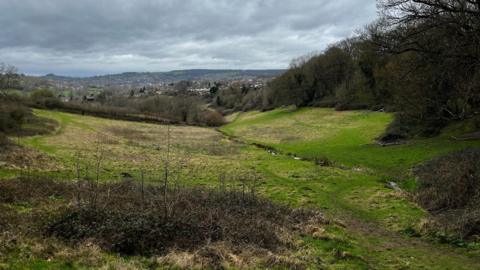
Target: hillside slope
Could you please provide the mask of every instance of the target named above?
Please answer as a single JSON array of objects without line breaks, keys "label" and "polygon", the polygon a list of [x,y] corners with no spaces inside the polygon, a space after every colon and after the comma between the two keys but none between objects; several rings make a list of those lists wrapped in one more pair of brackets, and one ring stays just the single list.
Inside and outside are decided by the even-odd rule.
[{"label": "hillside slope", "polygon": [[[425,139],[417,138],[400,145],[385,147],[378,145],[375,140],[382,134],[393,118],[390,114],[365,111],[353,111],[337,112],[331,109],[306,108],[298,110],[284,108],[266,112],[256,112],[238,113],[230,116],[230,123],[220,130],[230,137],[267,148],[273,153],[275,162],[270,160],[260,163],[259,168],[272,179],[276,179],[276,185],[271,187],[275,192],[271,197],[289,201],[299,201],[304,204],[320,207],[328,214],[341,220],[346,224],[346,231],[357,240],[356,244],[376,255],[364,255],[375,261],[374,265],[379,268],[398,269],[396,268],[415,269],[425,267],[429,269],[476,269],[480,262],[478,249],[466,250],[459,249],[455,250],[445,246],[425,243],[424,240],[415,239],[408,236],[422,231],[422,225],[428,214],[409,200],[407,194],[395,191],[389,187],[391,182],[395,182],[408,191],[416,185],[410,174],[410,167],[442,154],[471,147],[480,147],[480,140],[464,141],[456,141],[451,137],[470,132],[474,127],[469,122],[457,123],[445,128],[439,137]],[[476,258],[472,265],[464,264],[459,256],[452,254],[467,252]],[[290,158],[279,161],[277,157],[285,155]],[[387,256],[391,263],[383,265]]]},{"label": "hillside slope", "polygon": [[388,147],[383,147],[377,144],[376,140],[385,130],[387,126],[394,118],[391,114],[367,111],[345,111],[337,112],[332,109],[312,108],[306,108],[293,111],[289,109],[279,109],[263,113],[255,112],[241,113],[230,116],[231,123],[221,129],[225,133],[242,138],[247,141],[267,145],[283,152],[290,153],[309,159],[322,158],[326,157],[342,165],[370,168],[380,172],[390,174],[393,169],[394,173],[404,172],[416,164],[442,154],[470,147],[480,147],[480,140],[462,141],[453,140],[452,137],[462,135],[474,129],[473,123],[466,122],[454,124],[444,129],[440,136],[432,138],[416,138],[399,145]]},{"label": "hillside slope", "polygon": [[[338,112],[328,109],[306,109],[298,110],[281,109],[269,112],[249,112],[231,116],[232,123],[221,128],[226,137],[212,129],[183,126],[170,126],[173,166],[187,173],[181,183],[186,185],[219,187],[223,178],[227,185],[240,190],[244,172],[258,174],[258,192],[269,199],[297,207],[319,209],[333,222],[313,235],[301,235],[296,240],[301,249],[297,252],[318,258],[317,263],[308,267],[315,269],[476,269],[480,263],[480,250],[473,247],[467,249],[434,243],[409,235],[421,229],[422,220],[429,215],[401,193],[387,187],[389,181],[401,182],[409,177],[408,170],[412,165],[439,154],[467,147],[480,145],[479,141],[457,142],[449,139],[454,129],[445,130],[441,137],[430,139],[418,139],[401,146],[383,147],[374,144],[374,140],[391,120],[391,115],[364,111]],[[46,156],[41,167],[35,163],[0,168],[0,175],[14,177],[27,174],[31,177],[47,176],[60,179],[75,179],[75,169],[78,159],[82,168],[94,168],[97,161],[95,157],[102,152],[100,181],[115,181],[126,175],[138,182],[143,169],[147,181],[155,184],[162,178],[162,165],[169,128],[165,126],[112,120],[36,109],[35,114],[58,121],[59,127],[54,134],[22,138],[18,141],[28,149],[34,150]],[[23,254],[30,254],[28,250],[15,249],[1,267],[8,269],[51,269],[55,268],[72,269],[58,265],[72,265],[60,253],[47,256],[35,255],[28,260],[22,259]],[[152,262],[143,258],[124,258],[101,251],[97,258],[104,267],[122,267],[126,269],[148,269]],[[26,214],[35,209],[30,205],[15,206]],[[273,147],[277,152],[253,145],[253,143]],[[81,266],[82,254],[73,264]]]},{"label": "hillside slope", "polygon": [[106,85],[137,84],[146,84],[151,83],[153,84],[175,82],[185,80],[215,80],[219,81],[224,80],[247,79],[261,77],[274,77],[279,75],[285,70],[220,70],[198,69],[192,70],[178,70],[166,72],[129,72],[118,74],[103,75],[88,77],[74,77],[58,76],[53,74],[49,74],[41,78],[59,82],[65,82],[75,84],[80,84],[101,86]]}]

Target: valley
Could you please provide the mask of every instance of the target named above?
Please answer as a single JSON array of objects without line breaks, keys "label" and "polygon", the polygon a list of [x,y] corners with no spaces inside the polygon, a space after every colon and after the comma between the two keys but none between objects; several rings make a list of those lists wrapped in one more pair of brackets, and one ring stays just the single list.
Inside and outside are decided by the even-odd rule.
[{"label": "valley", "polygon": [[[415,139],[401,145],[385,147],[376,144],[375,140],[384,130],[392,118],[389,114],[363,111],[337,112],[330,109],[302,109],[282,108],[268,112],[253,112],[232,114],[229,118],[230,123],[218,129],[186,126],[169,126],[112,120],[45,110],[35,110],[35,115],[58,121],[58,126],[52,134],[21,138],[17,140],[28,151],[35,151],[48,158],[43,158],[41,164],[36,163],[13,166],[5,165],[0,172],[6,178],[23,177],[48,177],[61,180],[84,178],[98,179],[103,182],[131,180],[138,183],[141,179],[152,184],[161,183],[166,152],[170,155],[171,171],[175,171],[176,183],[182,186],[203,186],[213,188],[225,185],[241,191],[245,174],[255,174],[255,190],[262,196],[279,203],[323,212],[332,222],[314,236],[299,235],[300,246],[321,259],[321,266],[330,269],[475,269],[480,262],[480,250],[474,247],[462,248],[436,243],[420,236],[423,220],[430,215],[413,202],[409,192],[414,184],[409,171],[416,164],[444,153],[480,145],[478,141],[452,141],[451,136],[469,131],[468,122],[446,128],[439,137],[428,139]],[[54,257],[51,262],[44,262],[45,266],[36,269],[49,269],[57,263]],[[397,183],[403,191],[397,191],[388,186],[391,181]],[[263,146],[276,151],[269,151],[257,146]]]}]

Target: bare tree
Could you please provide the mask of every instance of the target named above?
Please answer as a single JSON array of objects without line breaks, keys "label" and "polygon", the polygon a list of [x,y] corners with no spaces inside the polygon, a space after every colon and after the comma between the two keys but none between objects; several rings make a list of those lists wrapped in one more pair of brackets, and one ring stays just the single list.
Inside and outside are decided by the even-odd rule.
[{"label": "bare tree", "polygon": [[[383,14],[384,28],[380,34],[376,35],[387,52],[397,55],[403,55],[404,60],[411,61],[410,65],[399,64],[402,68],[398,77],[399,82],[407,82],[402,93],[398,93],[405,108],[409,108],[410,112],[405,111],[404,115],[410,115],[418,119],[431,118],[433,122],[463,119],[472,115],[480,102],[480,87],[478,81],[478,77],[480,73],[480,51],[477,46],[480,42],[480,2],[471,0],[382,0],[378,2]],[[414,108],[408,104],[414,104],[422,106],[420,113],[414,113]],[[420,95],[420,103],[417,99]]]},{"label": "bare tree", "polygon": [[81,161],[82,155],[80,150],[79,149],[74,153],[75,166],[74,171],[75,169],[75,175],[77,183],[77,193],[76,195],[77,205],[80,205],[81,201],[81,187],[82,183],[81,176]]},{"label": "bare tree", "polygon": [[166,151],[164,157],[162,158],[163,166],[163,194],[164,214],[166,218],[168,218],[170,214],[169,208],[170,210],[170,205],[168,193],[170,172],[171,152],[170,154],[171,140],[170,125],[167,125],[166,138]]},{"label": "bare tree", "polygon": [[5,90],[7,90],[13,88],[18,88],[19,86],[19,79],[18,70],[15,66],[7,65],[3,63],[0,63],[0,95],[4,97],[8,96],[5,94]]},{"label": "bare tree", "polygon": [[168,218],[175,214],[175,206],[177,202],[181,200],[181,189],[186,179],[189,180],[194,179],[201,165],[191,163],[191,152],[187,149],[181,149],[185,147],[175,147],[174,140],[172,133],[172,126],[167,124],[165,138],[163,148],[161,145],[157,146],[157,150],[165,152],[161,156],[161,160],[163,169],[162,173],[163,191],[163,204],[165,217]]},{"label": "bare tree", "polygon": [[[398,53],[410,51],[432,54],[442,54],[443,57],[460,58],[464,61],[474,61],[478,63],[479,57],[479,53],[477,47],[480,41],[480,2],[471,0],[379,0],[379,6],[382,11],[383,17],[392,29],[396,38],[392,48]],[[433,39],[437,41],[432,43]]]}]

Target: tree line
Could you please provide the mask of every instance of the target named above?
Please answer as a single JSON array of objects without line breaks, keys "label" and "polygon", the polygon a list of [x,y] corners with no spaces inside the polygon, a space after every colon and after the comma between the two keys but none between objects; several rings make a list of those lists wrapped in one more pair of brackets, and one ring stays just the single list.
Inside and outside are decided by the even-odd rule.
[{"label": "tree line", "polygon": [[205,102],[200,96],[190,95],[184,91],[175,92],[175,95],[158,95],[137,97],[118,95],[112,95],[107,98],[105,92],[101,93],[95,101],[63,101],[53,90],[43,87],[32,89],[25,87],[25,76],[19,75],[16,67],[0,64],[0,144],[7,143],[6,135],[18,135],[27,131],[22,128],[26,124],[31,124],[40,120],[32,112],[31,108],[52,109],[75,113],[125,120],[169,124],[183,124],[203,126],[218,126],[225,123],[223,116],[218,112],[207,107]]},{"label": "tree line", "polygon": [[338,110],[357,109],[382,110],[396,112],[396,119],[385,135],[386,140],[421,135],[431,136],[437,134],[439,130],[450,122],[475,117],[480,110],[480,2],[471,0],[378,0],[378,7],[381,15],[379,19],[367,26],[354,37],[346,39],[331,45],[321,53],[303,57],[293,60],[287,72],[276,78],[265,88],[260,91],[232,87],[218,92],[214,104],[231,109],[240,110],[258,109],[267,110],[286,105],[307,106],[334,107]]},{"label": "tree line", "polygon": [[168,124],[182,124],[204,126],[219,126],[225,123],[223,116],[216,111],[208,108],[205,103],[200,97],[179,93],[176,95],[159,95],[140,97],[126,96],[117,95],[101,98],[94,101],[74,101],[64,102],[57,98],[51,90],[39,89],[30,93],[27,103],[32,107],[62,110],[67,112],[91,115],[101,117],[125,120],[150,122]]}]

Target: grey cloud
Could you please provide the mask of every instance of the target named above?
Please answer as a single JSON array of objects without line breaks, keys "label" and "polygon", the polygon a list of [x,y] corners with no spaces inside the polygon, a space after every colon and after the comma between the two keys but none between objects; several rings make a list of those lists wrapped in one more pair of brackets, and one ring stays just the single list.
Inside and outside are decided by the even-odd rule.
[{"label": "grey cloud", "polygon": [[183,68],[286,68],[291,58],[325,48],[327,44],[352,34],[356,30],[374,19],[376,15],[375,0],[156,0],[84,0],[80,1],[66,0],[1,0],[0,8],[0,61],[16,65],[25,73],[42,73],[53,72],[61,74],[80,75],[129,71],[156,71]]}]

